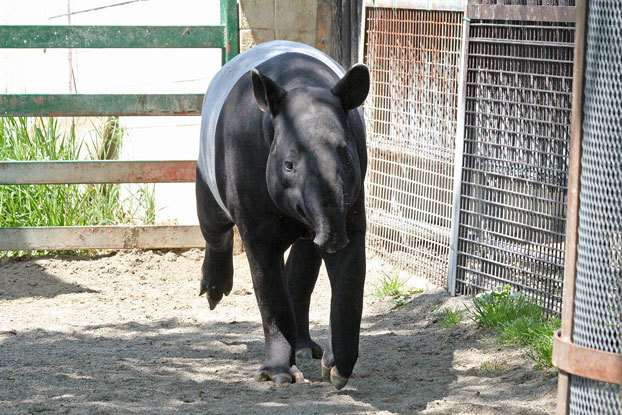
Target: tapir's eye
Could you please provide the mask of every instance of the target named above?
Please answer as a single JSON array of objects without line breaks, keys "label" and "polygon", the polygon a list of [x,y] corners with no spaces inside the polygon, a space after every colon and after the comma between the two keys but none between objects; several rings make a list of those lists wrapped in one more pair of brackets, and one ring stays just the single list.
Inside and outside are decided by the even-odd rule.
[{"label": "tapir's eye", "polygon": [[285,161],[284,164],[286,170],[288,171],[292,171],[293,169],[293,163],[290,161]]}]

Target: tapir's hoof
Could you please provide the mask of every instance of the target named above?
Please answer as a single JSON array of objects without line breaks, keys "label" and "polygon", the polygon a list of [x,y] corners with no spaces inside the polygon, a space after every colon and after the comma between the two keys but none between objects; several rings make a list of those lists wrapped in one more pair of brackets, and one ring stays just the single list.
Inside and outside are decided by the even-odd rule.
[{"label": "tapir's hoof", "polygon": [[317,359],[321,359],[323,352],[322,348],[318,345],[314,343],[311,347],[304,347],[296,351],[296,357],[300,359],[311,359],[309,358]]},{"label": "tapir's hoof", "polygon": [[341,390],[347,383],[349,379],[348,377],[344,377],[340,375],[336,367],[328,368],[322,365],[322,378],[325,380],[330,380],[333,385],[337,390]]},{"label": "tapir's hoof", "polygon": [[292,374],[284,373],[280,373],[272,375],[269,370],[262,369],[256,374],[255,379],[257,381],[272,381],[276,384],[305,383],[304,377],[301,371],[297,369],[294,365],[291,370]]},{"label": "tapir's hoof", "polygon": [[223,295],[228,296],[231,291],[231,287],[228,291],[218,294],[212,294],[206,289],[202,287],[200,292],[200,296],[206,293],[207,293],[207,298],[210,310],[213,310],[222,299]]}]

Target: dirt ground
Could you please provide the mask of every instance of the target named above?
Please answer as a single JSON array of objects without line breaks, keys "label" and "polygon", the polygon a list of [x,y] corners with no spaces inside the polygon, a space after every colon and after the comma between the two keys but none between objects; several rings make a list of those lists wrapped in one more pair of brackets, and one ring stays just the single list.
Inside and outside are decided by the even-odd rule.
[{"label": "dirt ground", "polygon": [[[411,277],[408,285],[425,289],[397,311],[388,300],[366,295],[358,364],[348,385],[340,392],[321,380],[319,361],[306,360],[298,363],[308,383],[278,386],[268,382],[256,382],[252,379],[263,358],[263,334],[245,255],[235,256],[234,291],[210,312],[205,297],[198,297],[202,250],[176,252],[132,251],[93,257],[47,257],[0,261],[0,414],[46,413],[93,414],[138,413],[283,414],[552,414],[555,406],[556,377],[550,373],[533,370],[533,363],[519,350],[500,346],[489,336],[478,331],[463,309],[468,298],[452,298],[441,290]],[[322,344],[327,338],[330,293],[326,274],[321,276],[312,299],[311,330],[314,339]],[[384,274],[398,273],[378,258],[369,258],[367,292]],[[458,325],[448,329],[440,325],[442,309],[459,307],[464,317]]]}]

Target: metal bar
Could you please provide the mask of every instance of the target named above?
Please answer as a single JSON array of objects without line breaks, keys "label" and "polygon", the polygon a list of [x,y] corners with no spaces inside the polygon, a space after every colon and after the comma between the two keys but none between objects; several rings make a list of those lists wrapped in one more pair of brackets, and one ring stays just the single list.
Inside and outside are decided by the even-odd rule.
[{"label": "metal bar", "polygon": [[[574,325],[574,305],[577,253],[579,214],[579,200],[581,165],[581,152],[583,113],[585,54],[587,15],[587,0],[578,0],[576,8],[577,19],[575,30],[575,42],[573,76],[573,88],[571,116],[570,150],[566,242],[564,281],[563,294],[561,339],[567,342],[572,342],[572,336]],[[557,415],[565,415],[569,414],[570,376],[560,370],[558,378]]]},{"label": "metal bar", "polygon": [[224,26],[224,38],[223,61],[223,65],[237,55],[239,52],[238,8],[238,4],[237,0],[221,0],[220,4],[221,22]]},{"label": "metal bar", "polygon": [[80,184],[103,183],[156,183],[191,182],[195,181],[196,161],[123,161],[113,160],[111,161],[53,161],[49,162],[37,161],[10,161],[0,161],[0,185],[49,184]]},{"label": "metal bar", "polygon": [[[534,180],[527,179],[522,177],[514,176],[509,175],[491,171],[482,171],[482,170],[469,167],[463,167],[463,170],[471,171],[477,173],[481,173],[498,177],[534,184],[538,185],[542,185],[542,182]],[[566,187],[550,183],[546,183],[546,187],[553,187],[557,189],[565,190]]]},{"label": "metal bar", "polygon": [[0,116],[98,116],[103,115],[130,116],[177,116],[200,115],[203,98],[203,94],[43,94],[18,94],[12,95],[0,94]]},{"label": "metal bar", "polygon": [[465,130],[466,88],[467,80],[469,33],[469,21],[463,20],[462,42],[463,40],[461,51],[460,76],[458,90],[458,97],[457,124],[455,145],[454,164],[452,222],[450,245],[450,253],[448,267],[447,288],[451,295],[455,297],[456,287],[456,281],[459,231],[460,205],[462,182],[463,154],[464,152]]},{"label": "metal bar", "polygon": [[503,39],[487,38],[481,37],[479,38],[471,38],[469,42],[484,43],[513,44],[516,45],[524,45],[527,41],[532,46],[558,47],[563,48],[574,48],[574,44],[567,42],[560,42],[538,41],[518,39]]},{"label": "metal bar", "polygon": [[561,337],[561,329],[554,334],[554,350],[552,356],[552,364],[562,372],[595,380],[622,385],[622,355],[601,350],[581,346],[568,341]]},{"label": "metal bar", "polygon": [[72,26],[28,25],[26,26],[0,26],[0,48],[17,48],[21,49],[32,48],[225,48],[225,42],[224,35],[226,26]]},{"label": "metal bar", "polygon": [[64,250],[87,249],[155,249],[178,248],[198,248],[205,247],[205,243],[198,226],[157,226],[101,226],[14,228],[0,228],[0,250]]},{"label": "metal bar", "polygon": [[502,20],[552,22],[575,22],[576,19],[575,6],[546,6],[512,5],[468,5],[466,14],[468,19],[489,20]]},{"label": "metal bar", "polygon": [[[535,287],[523,284],[514,280],[507,279],[499,276],[490,274],[470,268],[468,268],[458,265],[458,267],[470,273],[475,273],[505,284],[509,284],[514,286],[519,287],[525,291],[530,291],[548,296],[555,298],[560,298],[561,296],[547,291],[539,289]],[[488,288],[471,282],[469,284],[473,285],[479,288],[487,289]],[[550,311],[554,311],[553,309],[547,309]]]}]

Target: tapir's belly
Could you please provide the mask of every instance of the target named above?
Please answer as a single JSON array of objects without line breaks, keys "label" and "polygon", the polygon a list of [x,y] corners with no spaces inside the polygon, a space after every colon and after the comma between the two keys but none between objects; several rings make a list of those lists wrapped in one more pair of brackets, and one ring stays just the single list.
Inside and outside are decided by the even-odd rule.
[{"label": "tapir's belly", "polygon": [[327,55],[320,51],[307,45],[295,42],[285,41],[273,41],[258,45],[239,55],[222,67],[212,80],[203,101],[200,140],[200,149],[198,161],[198,168],[218,204],[231,220],[231,214],[226,207],[218,191],[215,168],[215,136],[217,124],[221,110],[225,101],[232,89],[239,79],[251,70],[269,59],[285,53],[300,53],[317,59],[329,67],[341,78],[346,72],[340,65]]}]

